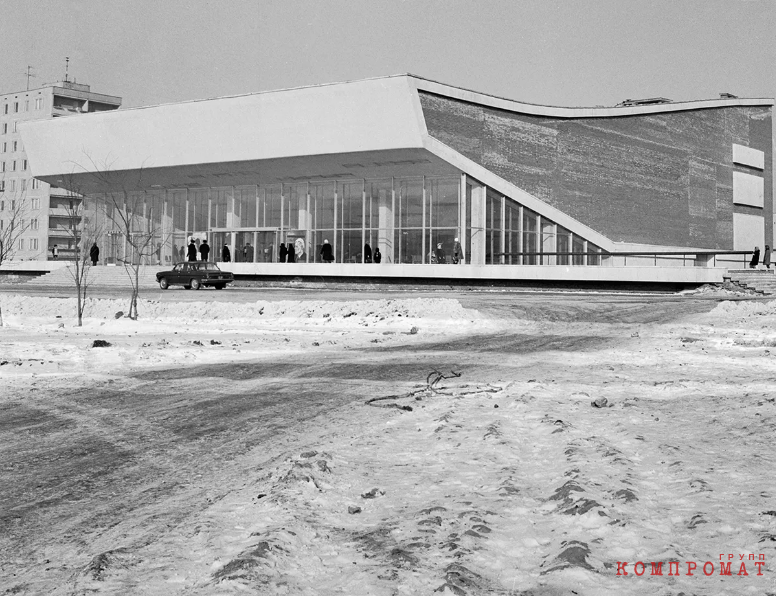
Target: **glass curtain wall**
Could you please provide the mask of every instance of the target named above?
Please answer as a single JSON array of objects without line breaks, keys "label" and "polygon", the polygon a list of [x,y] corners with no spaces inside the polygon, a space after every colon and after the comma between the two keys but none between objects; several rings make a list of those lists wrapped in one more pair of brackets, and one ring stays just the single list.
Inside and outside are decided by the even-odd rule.
[{"label": "glass curtain wall", "polygon": [[365,180],[365,248],[368,243],[372,256],[372,262],[375,262],[375,253],[379,249],[381,263],[393,263],[394,230],[392,217],[394,201],[393,179],[389,179],[371,180]]},{"label": "glass curtain wall", "polygon": [[186,236],[187,226],[186,218],[187,214],[187,192],[184,190],[172,190],[167,192],[167,208],[169,213],[171,210],[172,226],[172,235],[171,239],[172,249],[172,261],[173,263],[185,260]]},{"label": "glass curtain wall", "polygon": [[[452,263],[453,248],[456,240],[459,236],[460,190],[460,183],[459,179],[441,178],[426,178],[425,183],[426,201],[427,205],[426,210],[426,235],[429,254],[433,252],[437,263]],[[433,262],[432,258],[425,262]]]},{"label": "glass curtain wall", "polygon": [[521,264],[520,247],[520,206],[510,200],[505,200],[504,225],[504,247],[505,257],[503,262],[506,264]]},{"label": "glass curtain wall", "polygon": [[[374,263],[378,249],[383,263],[416,264],[451,264],[456,238],[461,238],[465,263],[471,263],[473,208],[485,210],[476,219],[484,222],[484,237],[478,233],[475,259],[484,264],[526,265],[601,265],[603,253],[599,247],[493,189],[485,187],[484,204],[472,205],[473,184],[465,184],[466,196],[461,198],[461,178],[416,176],[375,179],[357,179],[227,187],[177,189],[116,195],[116,204],[131,220],[138,233],[154,229],[153,248],[161,247],[160,256],[152,250],[143,251],[145,262],[175,262],[186,259],[186,246],[192,238],[198,248],[206,237],[211,245],[211,259],[220,260],[224,243],[229,247],[233,262],[277,263],[280,243],[284,243],[297,263],[320,263],[323,240],[329,240],[337,263]],[[110,238],[107,258],[116,260],[137,258],[122,237],[122,227],[112,224],[105,227]],[[112,200],[105,200],[106,219],[116,207]]]},{"label": "glass curtain wall", "polygon": [[363,259],[363,250],[362,227],[364,219],[364,205],[363,201],[364,189],[364,181],[358,181],[339,183],[337,187],[337,209],[338,219],[337,232],[333,246],[335,258],[335,262],[352,263],[361,263]]},{"label": "glass curtain wall", "polygon": [[424,262],[423,230],[424,224],[423,178],[395,179],[394,240],[394,260],[399,263],[414,264],[428,262],[428,256]]},{"label": "glass curtain wall", "polygon": [[499,264],[503,262],[503,250],[501,233],[502,229],[502,221],[503,197],[488,188],[486,195],[486,233],[485,238],[486,242],[485,259],[485,264]]}]

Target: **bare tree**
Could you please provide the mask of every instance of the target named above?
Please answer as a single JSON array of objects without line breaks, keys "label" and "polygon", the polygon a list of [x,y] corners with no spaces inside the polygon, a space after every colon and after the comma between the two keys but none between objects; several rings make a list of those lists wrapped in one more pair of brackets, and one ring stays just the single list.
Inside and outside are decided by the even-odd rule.
[{"label": "bare tree", "polygon": [[79,186],[72,174],[67,177],[66,186],[68,190],[68,199],[59,205],[66,213],[65,217],[68,223],[66,229],[73,247],[72,263],[67,267],[75,287],[77,299],[77,326],[82,326],[88,291],[91,280],[89,274],[91,267],[90,248],[101,236],[101,228],[93,212],[87,212],[85,198],[79,190]]},{"label": "bare tree", "polygon": [[162,224],[161,207],[157,196],[143,188],[143,168],[130,172],[119,171],[111,169],[111,164],[98,164],[89,158],[91,166],[87,172],[93,186],[101,190],[89,194],[88,198],[104,216],[104,231],[111,229],[120,233],[124,242],[124,254],[121,260],[131,284],[131,293],[128,317],[137,321],[138,315],[137,305],[140,287],[140,272],[141,266],[157,256],[158,245],[166,245],[169,240]]},{"label": "bare tree", "polygon": [[[19,247],[19,241],[24,233],[29,229],[30,223],[27,217],[29,209],[23,192],[14,192],[6,191],[6,184],[5,180],[0,180],[0,265],[13,259]],[[2,309],[0,304],[0,326],[3,326]]]}]

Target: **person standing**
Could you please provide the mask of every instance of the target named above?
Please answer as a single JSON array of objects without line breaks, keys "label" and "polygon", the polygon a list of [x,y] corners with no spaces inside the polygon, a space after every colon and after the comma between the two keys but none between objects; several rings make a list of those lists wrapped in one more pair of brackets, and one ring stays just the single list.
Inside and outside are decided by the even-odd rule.
[{"label": "person standing", "polygon": [[455,238],[454,241],[453,254],[452,259],[454,264],[462,263],[462,248],[460,243],[459,238]]},{"label": "person standing", "polygon": [[187,251],[188,261],[191,262],[196,262],[197,258],[197,248],[193,238],[192,238],[188,247]]},{"label": "person standing", "polygon": [[292,243],[288,241],[287,248],[287,253],[286,262],[289,263],[296,263],[294,247]]},{"label": "person standing", "polygon": [[770,265],[771,249],[769,245],[765,245],[765,250],[764,250],[762,262],[769,271]]},{"label": "person standing", "polygon": [[368,242],[364,246],[364,263],[371,263],[372,261],[372,250]]},{"label": "person standing", "polygon": [[760,252],[759,247],[755,246],[754,252],[751,260],[749,264],[749,267],[753,269],[756,267],[759,262]]},{"label": "person standing", "polygon": [[185,260],[185,250],[184,246],[180,246],[178,256],[181,262]]},{"label": "person standing", "polygon": [[435,252],[436,262],[443,265],[446,261],[446,256],[442,246],[442,243],[438,243]]},{"label": "person standing", "polygon": [[56,259],[57,261],[59,252],[58,250],[58,246],[55,244],[52,248],[52,256],[55,261]]},{"label": "person standing", "polygon": [[279,252],[279,262],[284,263],[286,262],[288,251],[286,247],[285,243],[280,243]]},{"label": "person standing", "polygon": [[332,247],[327,239],[324,239],[324,241],[320,251],[320,254],[323,262],[330,263],[334,261],[334,259]]},{"label": "person standing", "polygon": [[96,242],[94,242],[90,250],[90,258],[92,262],[92,266],[96,266],[99,260],[99,248]]},{"label": "person standing", "polygon": [[227,244],[224,244],[222,251],[222,262],[230,262],[231,260],[231,255],[230,250]]},{"label": "person standing", "polygon": [[379,264],[381,261],[382,256],[378,246],[374,251],[373,256],[373,262],[377,264]]},{"label": "person standing", "polygon": [[207,261],[209,256],[210,248],[210,247],[207,242],[207,239],[203,239],[201,246],[200,244],[200,249],[201,260],[203,261]]},{"label": "person standing", "polygon": [[243,246],[243,262],[253,262],[254,258],[253,252],[253,248],[249,241]]}]

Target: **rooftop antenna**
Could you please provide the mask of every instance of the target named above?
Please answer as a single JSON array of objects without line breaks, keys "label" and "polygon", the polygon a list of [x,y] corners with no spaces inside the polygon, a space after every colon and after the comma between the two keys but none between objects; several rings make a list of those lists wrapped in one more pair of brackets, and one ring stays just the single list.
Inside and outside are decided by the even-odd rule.
[{"label": "rooftop antenna", "polygon": [[64,78],[64,82],[69,82],[68,74],[69,66],[69,57],[67,57],[65,58],[66,64],[66,70]]},{"label": "rooftop antenna", "polygon": [[38,76],[32,73],[32,66],[28,65],[26,69],[25,75],[27,79],[27,86],[26,88],[28,92],[30,88],[30,78],[35,78]]}]

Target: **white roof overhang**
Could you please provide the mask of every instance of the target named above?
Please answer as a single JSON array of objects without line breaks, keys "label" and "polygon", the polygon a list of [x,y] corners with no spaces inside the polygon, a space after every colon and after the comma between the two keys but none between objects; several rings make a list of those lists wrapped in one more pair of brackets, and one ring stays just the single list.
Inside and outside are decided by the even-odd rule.
[{"label": "white roof overhang", "polygon": [[365,164],[376,164],[375,171],[387,171],[391,162],[440,161],[423,150],[424,123],[418,102],[406,76],[181,103],[24,123],[20,128],[33,176],[60,187],[65,177],[78,179],[80,187],[89,186],[90,174],[107,172],[142,173],[143,183],[175,185],[175,177],[191,184],[204,181],[202,176],[215,176],[206,185],[236,184],[259,171],[269,170],[271,178],[301,177],[300,160],[306,157],[305,171],[308,175],[337,177],[347,174],[360,176]]}]

